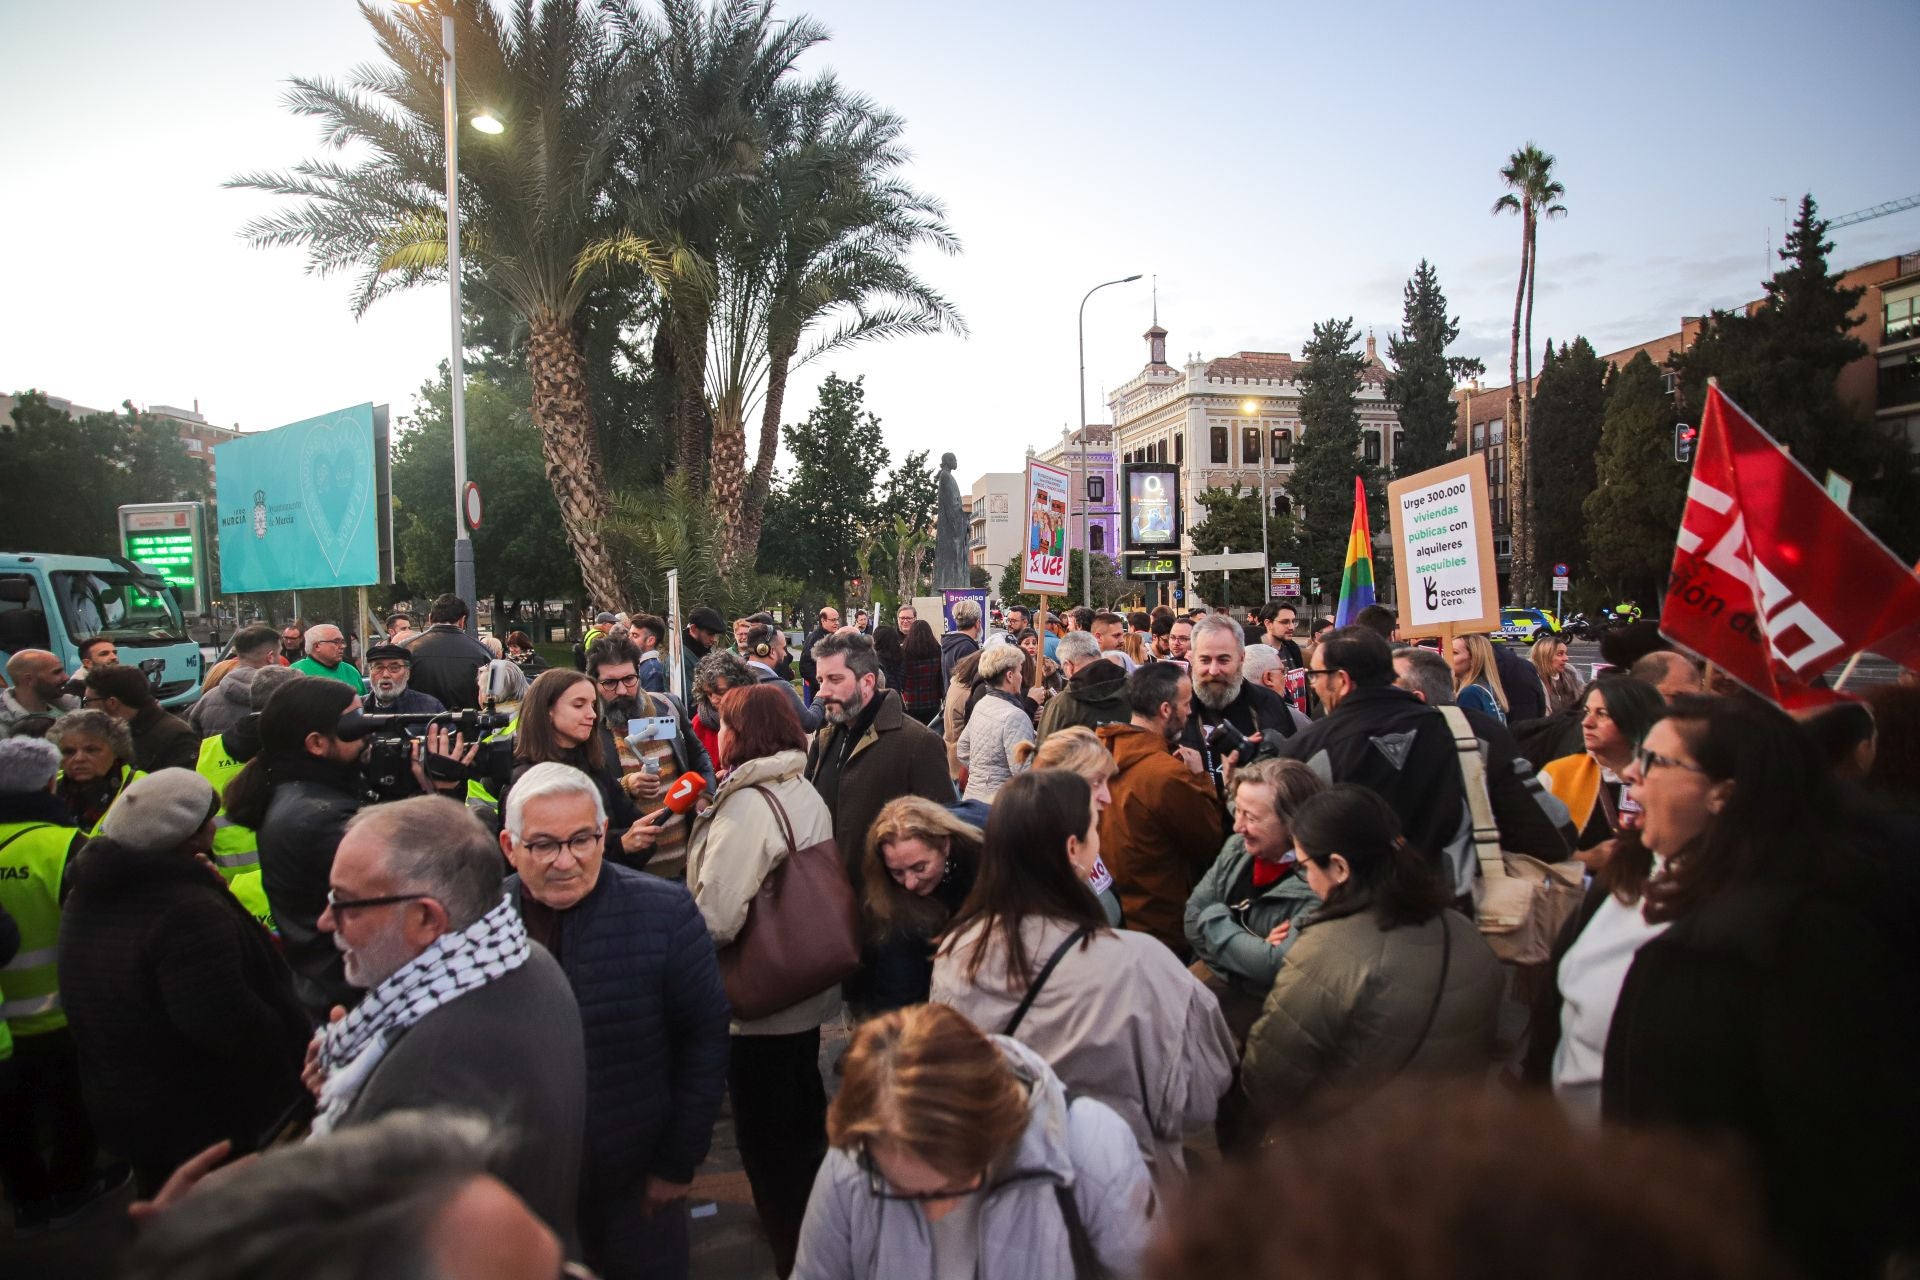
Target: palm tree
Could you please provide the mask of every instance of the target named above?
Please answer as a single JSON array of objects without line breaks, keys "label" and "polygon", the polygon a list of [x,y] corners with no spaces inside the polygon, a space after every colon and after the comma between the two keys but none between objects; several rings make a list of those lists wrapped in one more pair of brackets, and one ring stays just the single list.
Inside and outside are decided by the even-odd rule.
[{"label": "palm tree", "polygon": [[[1538,220],[1564,216],[1567,210],[1558,202],[1566,190],[1552,175],[1555,158],[1530,142],[1511,155],[1500,176],[1510,191],[1495,202],[1492,213],[1514,212],[1520,214],[1523,238],[1521,274],[1517,288],[1510,353],[1510,411],[1512,437],[1508,440],[1509,490],[1515,503],[1510,522],[1512,554],[1510,581],[1525,593],[1534,588],[1531,444],[1528,429],[1532,377],[1531,333]],[[1522,392],[1519,352],[1525,342],[1526,381]]]},{"label": "palm tree", "polygon": [[[598,609],[623,608],[621,582],[600,533],[607,514],[605,476],[578,329],[579,309],[603,277],[588,249],[617,232],[605,200],[623,135],[635,122],[638,75],[633,49],[610,24],[574,3],[521,1],[503,18],[491,4],[435,0],[392,14],[363,1],[361,12],[375,32],[386,62],[357,69],[346,83],[297,77],[287,99],[291,111],[321,120],[327,146],[360,152],[351,161],[309,160],[291,171],[239,175],[227,184],[296,198],[296,207],[248,223],[242,234],[258,247],[301,246],[316,274],[357,271],[356,317],[389,292],[442,279],[447,269],[440,16],[455,15],[462,101],[484,103],[510,127],[498,143],[472,139],[461,148],[463,283],[494,294],[527,329],[533,418],[541,431],[545,469],[586,590]],[[635,239],[625,258],[664,278],[673,262],[671,249]]]}]

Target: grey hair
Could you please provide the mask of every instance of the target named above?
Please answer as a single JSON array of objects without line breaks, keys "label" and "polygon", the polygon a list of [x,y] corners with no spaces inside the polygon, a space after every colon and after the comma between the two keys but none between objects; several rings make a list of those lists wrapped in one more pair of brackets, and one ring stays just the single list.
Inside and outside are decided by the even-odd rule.
[{"label": "grey hair", "polygon": [[64,714],[53,725],[46,735],[47,740],[58,748],[63,748],[67,737],[74,735],[86,735],[108,743],[118,760],[129,763],[135,756],[131,732],[128,722],[96,709],[78,709]]},{"label": "grey hair", "polygon": [[592,799],[596,826],[604,825],[607,817],[604,799],[598,786],[587,774],[567,764],[556,762],[543,762],[533,766],[513,784],[508,794],[503,817],[503,826],[517,844],[521,842],[524,826],[524,809],[530,801],[550,796],[585,795]]},{"label": "grey hair", "polygon": [[1454,705],[1456,700],[1453,671],[1447,661],[1435,651],[1416,646],[1401,646],[1394,649],[1393,656],[1396,662],[1403,659],[1410,664],[1408,679],[1429,706],[1436,707]]},{"label": "grey hair", "polygon": [[1210,632],[1220,632],[1231,637],[1236,650],[1244,650],[1245,642],[1244,630],[1241,625],[1229,616],[1220,614],[1209,614],[1192,623],[1191,643],[1197,646],[1202,636]]},{"label": "grey hair", "polygon": [[433,1222],[450,1201],[474,1179],[497,1171],[506,1154],[506,1134],[480,1115],[405,1109],[306,1143],[274,1149],[242,1177],[211,1181],[193,1194],[191,1211],[163,1213],[142,1230],[120,1273],[124,1280],[243,1280],[268,1274],[282,1280],[443,1280],[430,1251]]},{"label": "grey hair", "polygon": [[362,808],[347,824],[347,832],[366,830],[383,847],[388,874],[400,884],[432,894],[446,908],[452,930],[467,928],[501,903],[504,878],[499,844],[475,814],[455,800],[435,794]]},{"label": "grey hair", "polygon": [[698,698],[711,701],[714,681],[725,680],[730,689],[755,683],[756,677],[744,658],[731,650],[716,650],[699,659],[694,671],[692,692]]},{"label": "grey hair", "polygon": [[249,688],[249,706],[252,711],[263,711],[275,691],[284,685],[308,677],[290,667],[274,665],[260,669]]},{"label": "grey hair", "polygon": [[1261,684],[1266,673],[1283,665],[1281,655],[1275,647],[1264,643],[1257,643],[1245,647],[1242,671],[1243,678],[1250,684]]},{"label": "grey hair", "polygon": [[[24,736],[0,739],[0,794],[26,794],[45,791],[60,769],[60,752],[53,743],[42,739]],[[101,712],[90,712],[105,718],[112,718]]]},{"label": "grey hair", "polygon": [[961,599],[952,606],[952,615],[956,628],[960,630],[969,630],[981,620],[980,604],[974,599]]},{"label": "grey hair", "polygon": [[322,633],[329,631],[338,631],[344,638],[344,631],[335,624],[322,622],[308,628],[303,635],[303,644],[307,650],[311,651],[312,647],[323,638]]},{"label": "grey hair", "polygon": [[1003,643],[988,646],[981,652],[976,671],[977,679],[992,684],[997,684],[1008,672],[1023,667],[1026,661],[1026,653],[1015,644]]},{"label": "grey hair", "polygon": [[1055,659],[1062,664],[1071,661],[1077,664],[1084,663],[1098,658],[1102,655],[1097,640],[1087,631],[1074,631],[1062,636],[1056,644]]},{"label": "grey hair", "polygon": [[880,669],[878,656],[872,639],[864,634],[856,631],[836,631],[823,637],[812,646],[811,655],[816,662],[828,657],[842,657],[855,677],[878,674]]}]

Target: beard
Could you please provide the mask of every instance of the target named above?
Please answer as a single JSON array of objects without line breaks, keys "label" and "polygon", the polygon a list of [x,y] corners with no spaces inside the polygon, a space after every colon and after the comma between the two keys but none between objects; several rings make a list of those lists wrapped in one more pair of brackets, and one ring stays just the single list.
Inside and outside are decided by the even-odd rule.
[{"label": "beard", "polygon": [[1199,678],[1193,682],[1193,694],[1196,701],[1209,710],[1217,712],[1227,707],[1238,697],[1245,682],[1243,677],[1237,674],[1228,679],[1217,679]]},{"label": "beard", "polygon": [[334,944],[343,954],[345,976],[350,985],[362,990],[371,990],[390,978],[415,957],[408,949],[405,938],[396,929],[366,945],[354,948],[347,947],[338,932],[334,933]]},{"label": "beard", "polygon": [[856,687],[850,701],[843,703],[836,699],[823,695],[816,700],[825,708],[828,717],[834,724],[843,726],[851,723],[860,716],[866,704],[866,700]]},{"label": "beard", "polygon": [[624,734],[626,725],[630,720],[640,717],[639,699],[636,695],[619,697],[605,701],[605,719],[608,724],[614,726],[617,734]]},{"label": "beard", "polygon": [[392,702],[405,693],[408,687],[408,680],[403,678],[398,680],[375,680],[371,682],[372,691],[380,702]]}]

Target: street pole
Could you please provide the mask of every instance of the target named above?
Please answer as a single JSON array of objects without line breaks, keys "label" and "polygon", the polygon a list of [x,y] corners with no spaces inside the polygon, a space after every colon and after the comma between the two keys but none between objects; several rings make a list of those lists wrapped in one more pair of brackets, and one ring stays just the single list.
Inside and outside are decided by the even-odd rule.
[{"label": "street pole", "polygon": [[451,11],[441,18],[441,36],[444,54],[443,114],[446,139],[447,243],[450,290],[450,394],[453,452],[455,513],[454,590],[467,607],[467,634],[477,636],[477,593],[473,546],[467,523],[465,493],[467,482],[461,277],[458,200],[458,136],[456,98],[455,28]]},{"label": "street pole", "polygon": [[1080,438],[1081,488],[1080,548],[1083,554],[1083,607],[1091,607],[1091,555],[1088,543],[1087,458],[1085,394],[1084,314],[1086,303],[1093,293],[1110,286],[1137,281],[1142,277],[1140,272],[1127,277],[1102,283],[1087,291],[1079,307],[1078,322],[1079,375],[1078,379],[1079,411],[1078,433]]}]

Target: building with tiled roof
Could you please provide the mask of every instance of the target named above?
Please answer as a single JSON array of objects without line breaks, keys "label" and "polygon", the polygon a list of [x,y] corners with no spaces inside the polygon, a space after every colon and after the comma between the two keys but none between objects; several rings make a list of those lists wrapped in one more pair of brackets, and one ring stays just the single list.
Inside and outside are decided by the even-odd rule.
[{"label": "building with tiled roof", "polygon": [[[1156,461],[1179,465],[1182,524],[1180,546],[1183,560],[1193,552],[1184,527],[1204,517],[1196,497],[1207,488],[1230,488],[1247,495],[1263,494],[1273,516],[1291,513],[1284,486],[1292,471],[1292,450],[1300,432],[1298,375],[1304,364],[1285,352],[1240,351],[1211,359],[1192,354],[1178,369],[1166,361],[1167,332],[1156,323],[1147,332],[1148,360],[1139,373],[1115,389],[1107,399],[1113,422],[1112,464]],[[1399,445],[1398,415],[1384,397],[1387,371],[1369,334],[1359,402],[1363,452],[1368,461],[1390,468]],[[1117,538],[1117,482],[1112,468],[1099,486],[1109,499],[1091,508],[1102,531],[1088,536],[1093,548],[1125,563]],[[1064,450],[1058,445],[1038,456],[1056,462]],[[1077,465],[1078,441],[1066,454],[1070,471]],[[1097,477],[1103,470],[1096,459],[1089,468]],[[1191,575],[1183,571],[1192,602]]]}]

